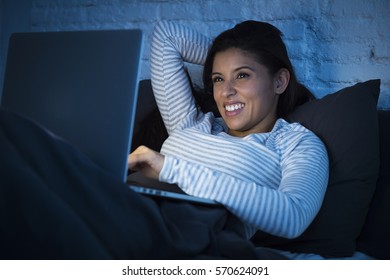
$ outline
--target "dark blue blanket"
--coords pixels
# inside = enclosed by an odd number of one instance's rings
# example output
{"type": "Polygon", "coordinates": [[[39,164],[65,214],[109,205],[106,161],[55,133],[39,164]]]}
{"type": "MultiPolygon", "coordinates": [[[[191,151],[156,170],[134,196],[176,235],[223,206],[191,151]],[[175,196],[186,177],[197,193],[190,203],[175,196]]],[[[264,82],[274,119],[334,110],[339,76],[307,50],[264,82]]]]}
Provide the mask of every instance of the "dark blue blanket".
{"type": "Polygon", "coordinates": [[[0,108],[0,259],[190,259],[194,258],[271,259],[283,258],[262,248],[257,248],[249,241],[241,237],[239,221],[223,208],[213,208],[181,202],[154,200],[131,191],[124,183],[118,181],[66,142],[59,139],[38,125],[24,118],[0,108]]]}

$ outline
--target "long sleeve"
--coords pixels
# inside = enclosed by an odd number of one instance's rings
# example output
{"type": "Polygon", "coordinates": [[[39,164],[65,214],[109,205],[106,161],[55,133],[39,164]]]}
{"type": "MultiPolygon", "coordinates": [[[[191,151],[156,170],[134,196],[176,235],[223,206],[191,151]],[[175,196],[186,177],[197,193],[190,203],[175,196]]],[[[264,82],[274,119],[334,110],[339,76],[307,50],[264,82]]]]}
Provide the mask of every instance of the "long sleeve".
{"type": "Polygon", "coordinates": [[[181,125],[184,118],[197,118],[197,114],[195,102],[192,96],[191,88],[185,70],[185,62],[196,64],[202,64],[205,60],[210,43],[210,39],[186,27],[172,23],[173,22],[161,21],[155,28],[153,35],[151,50],[151,70],[152,84],[157,104],[169,134],[181,125]]]}

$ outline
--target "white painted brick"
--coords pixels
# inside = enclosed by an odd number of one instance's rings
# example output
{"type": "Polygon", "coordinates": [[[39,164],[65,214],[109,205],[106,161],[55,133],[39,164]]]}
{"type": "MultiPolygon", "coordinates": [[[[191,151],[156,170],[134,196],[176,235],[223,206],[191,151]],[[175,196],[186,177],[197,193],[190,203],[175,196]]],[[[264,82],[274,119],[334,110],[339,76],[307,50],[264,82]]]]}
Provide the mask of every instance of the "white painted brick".
{"type": "Polygon", "coordinates": [[[272,23],[283,33],[283,36],[284,40],[288,40],[299,41],[304,39],[306,35],[307,22],[301,20],[293,19],[294,20],[289,20],[280,22],[276,22],[272,23]]]}
{"type": "Polygon", "coordinates": [[[160,6],[161,19],[178,20],[188,20],[201,22],[203,19],[203,10],[201,5],[201,1],[184,1],[176,5],[173,5],[167,1],[167,2],[159,4],[160,6]]]}
{"type": "Polygon", "coordinates": [[[370,59],[371,59],[376,62],[380,63],[381,62],[385,63],[388,65],[390,65],[390,43],[384,44],[383,41],[375,40],[372,45],[368,46],[370,47],[370,59]]]}
{"type": "Polygon", "coordinates": [[[388,71],[389,67],[386,65],[360,64],[338,64],[326,63],[322,63],[317,66],[317,73],[315,74],[317,77],[319,79],[333,83],[352,82],[359,82],[367,80],[372,79],[380,78],[384,72],[388,71]]]}
{"type": "Polygon", "coordinates": [[[381,93],[379,97],[378,104],[378,108],[383,109],[389,110],[390,106],[390,91],[388,85],[387,86],[387,87],[382,86],[381,89],[381,93]]]}
{"type": "Polygon", "coordinates": [[[379,16],[384,16],[388,17],[390,13],[390,6],[388,0],[374,0],[370,1],[364,0],[356,0],[350,1],[346,0],[342,1],[338,0],[329,1],[328,10],[329,15],[338,17],[365,18],[373,18],[379,16]]]}
{"type": "Polygon", "coordinates": [[[216,20],[214,19],[223,20],[229,20],[227,21],[236,20],[240,20],[248,14],[248,10],[245,5],[242,5],[242,1],[226,1],[223,5],[214,3],[218,1],[204,1],[202,10],[203,14],[203,18],[206,20],[216,20]]]}

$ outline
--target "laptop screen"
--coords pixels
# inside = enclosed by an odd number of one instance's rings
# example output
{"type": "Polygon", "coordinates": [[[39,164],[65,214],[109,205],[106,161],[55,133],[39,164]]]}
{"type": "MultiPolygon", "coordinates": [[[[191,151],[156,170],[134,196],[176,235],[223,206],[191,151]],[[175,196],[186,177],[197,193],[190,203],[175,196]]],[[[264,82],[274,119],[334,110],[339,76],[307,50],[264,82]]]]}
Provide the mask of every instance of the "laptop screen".
{"type": "Polygon", "coordinates": [[[142,32],[138,30],[100,30],[98,31],[75,31],[16,33],[11,36],[9,44],[1,106],[23,115],[35,121],[72,144],[100,166],[110,172],[120,180],[125,181],[127,174],[127,156],[130,150],[138,87],[138,77],[142,43],[142,32]]]}

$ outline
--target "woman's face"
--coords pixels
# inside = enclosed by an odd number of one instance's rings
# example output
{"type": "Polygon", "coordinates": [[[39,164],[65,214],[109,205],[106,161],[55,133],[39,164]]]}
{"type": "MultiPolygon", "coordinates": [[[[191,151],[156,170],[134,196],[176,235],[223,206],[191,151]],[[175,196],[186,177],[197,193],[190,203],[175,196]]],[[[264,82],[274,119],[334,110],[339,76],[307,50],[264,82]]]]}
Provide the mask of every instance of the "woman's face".
{"type": "Polygon", "coordinates": [[[272,129],[276,120],[276,111],[279,95],[277,75],[273,78],[265,66],[257,62],[253,55],[236,48],[231,48],[216,54],[214,59],[211,78],[213,82],[213,87],[214,97],[220,113],[229,129],[229,134],[242,137],[252,133],[267,132],[272,129]]]}

